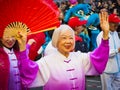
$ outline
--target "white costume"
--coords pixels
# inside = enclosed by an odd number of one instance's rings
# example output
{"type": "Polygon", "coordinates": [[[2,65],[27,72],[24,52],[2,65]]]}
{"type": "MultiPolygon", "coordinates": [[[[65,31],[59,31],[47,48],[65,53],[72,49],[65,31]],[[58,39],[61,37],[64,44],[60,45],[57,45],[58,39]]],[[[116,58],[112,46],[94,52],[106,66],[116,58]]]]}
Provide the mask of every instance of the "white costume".
{"type": "MultiPolygon", "coordinates": [[[[120,90],[120,53],[118,53],[118,48],[120,48],[120,40],[118,36],[118,33],[116,31],[112,32],[110,30],[109,37],[109,43],[110,49],[109,58],[106,68],[104,72],[101,76],[102,84],[103,88],[102,86],[103,89],[101,90],[120,90]]],[[[97,44],[99,45],[101,43],[101,39],[103,34],[103,31],[101,31],[97,38],[97,44]]]]}
{"type": "Polygon", "coordinates": [[[76,52],[70,52],[69,56],[67,58],[59,52],[57,50],[56,52],[46,56],[37,61],[37,62],[39,66],[39,71],[37,76],[35,80],[30,86],[30,87],[34,87],[43,86],[44,90],[85,90],[85,75],[97,75],[102,73],[105,68],[108,58],[109,48],[108,44],[108,40],[103,40],[99,48],[90,53],[81,53],[80,51],[76,52]],[[103,53],[104,51],[104,55],[103,53]]]}

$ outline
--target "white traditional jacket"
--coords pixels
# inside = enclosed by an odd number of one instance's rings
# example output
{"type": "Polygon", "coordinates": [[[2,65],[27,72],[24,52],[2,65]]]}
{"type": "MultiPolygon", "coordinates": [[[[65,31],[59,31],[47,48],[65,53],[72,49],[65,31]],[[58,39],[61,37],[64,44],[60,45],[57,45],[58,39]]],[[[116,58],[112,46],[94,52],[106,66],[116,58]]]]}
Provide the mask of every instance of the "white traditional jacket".
{"type": "MultiPolygon", "coordinates": [[[[117,32],[116,31],[112,32],[110,30],[109,37],[109,48],[110,46],[109,58],[106,68],[104,72],[109,73],[116,73],[120,71],[120,53],[118,52],[118,48],[120,48],[120,40],[117,32]]],[[[99,45],[101,43],[101,39],[103,34],[103,31],[101,31],[98,36],[97,39],[97,44],[99,45]]]]}
{"type": "Polygon", "coordinates": [[[108,59],[109,53],[109,51],[108,40],[102,40],[102,42],[99,48],[98,47],[95,51],[88,53],[81,53],[80,51],[76,52],[71,52],[67,58],[59,52],[57,51],[54,53],[46,56],[37,61],[37,62],[39,66],[39,71],[37,76],[33,83],[29,86],[32,87],[34,87],[43,86],[44,90],[85,90],[85,75],[96,75],[101,74],[104,70],[108,59]]]}

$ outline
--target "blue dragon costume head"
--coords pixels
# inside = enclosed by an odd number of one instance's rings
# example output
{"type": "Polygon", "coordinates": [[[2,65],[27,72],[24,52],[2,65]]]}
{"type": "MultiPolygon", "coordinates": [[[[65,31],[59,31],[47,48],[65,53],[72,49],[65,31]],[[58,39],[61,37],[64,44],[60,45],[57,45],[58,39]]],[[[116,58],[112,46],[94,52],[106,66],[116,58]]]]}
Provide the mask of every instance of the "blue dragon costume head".
{"type": "Polygon", "coordinates": [[[87,27],[90,38],[91,42],[90,40],[90,49],[91,51],[95,49],[97,46],[96,40],[98,33],[99,35],[100,29],[97,27],[100,23],[99,14],[97,13],[92,13],[87,20],[89,21],[87,22],[86,27],[87,27]]]}
{"type": "Polygon", "coordinates": [[[85,15],[89,14],[91,10],[91,6],[88,4],[78,4],[74,6],[73,7],[66,11],[64,18],[64,22],[66,22],[67,23],[70,18],[74,16],[76,16],[80,18],[81,20],[84,19],[84,15],[85,15]]]}
{"type": "Polygon", "coordinates": [[[99,14],[97,13],[91,13],[93,14],[89,15],[89,17],[88,17],[86,26],[89,27],[90,26],[97,27],[100,23],[99,14]]]}
{"type": "Polygon", "coordinates": [[[97,47],[96,40],[96,38],[100,31],[97,27],[100,23],[99,16],[99,14],[97,13],[92,12],[92,10],[91,5],[84,3],[82,4],[78,4],[74,6],[68,10],[66,12],[64,18],[64,22],[66,22],[67,23],[71,17],[77,16],[80,20],[87,20],[86,28],[87,27],[90,31],[90,35],[89,33],[90,37],[89,35],[90,39],[90,45],[91,43],[90,47],[92,51],[93,50],[97,47]]]}
{"type": "Polygon", "coordinates": [[[70,18],[75,16],[76,17],[77,17],[81,20],[87,20],[88,22],[87,23],[87,27],[91,26],[92,25],[96,27],[98,25],[99,25],[100,22],[98,13],[92,13],[92,9],[90,5],[85,3],[83,4],[78,4],[74,6],[68,10],[66,12],[64,18],[64,22],[66,22],[67,23],[70,18]]]}

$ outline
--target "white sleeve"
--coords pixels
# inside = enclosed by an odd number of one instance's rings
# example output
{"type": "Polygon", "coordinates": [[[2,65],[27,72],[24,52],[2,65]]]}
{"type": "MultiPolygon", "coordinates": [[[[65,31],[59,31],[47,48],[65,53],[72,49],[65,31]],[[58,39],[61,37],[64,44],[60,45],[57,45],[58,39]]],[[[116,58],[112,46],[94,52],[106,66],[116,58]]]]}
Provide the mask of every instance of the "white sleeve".
{"type": "Polygon", "coordinates": [[[98,73],[92,63],[90,59],[90,53],[89,51],[86,55],[84,52],[83,57],[83,63],[85,71],[85,75],[98,75],[98,73]]]}
{"type": "Polygon", "coordinates": [[[35,79],[31,85],[29,85],[29,88],[33,87],[37,87],[44,86],[47,82],[49,80],[50,74],[48,66],[44,59],[43,58],[39,60],[35,63],[38,63],[39,67],[39,70],[35,79]]]}
{"type": "Polygon", "coordinates": [[[85,75],[98,75],[98,73],[91,62],[90,57],[90,52],[86,53],[81,53],[79,50],[76,54],[77,56],[80,60],[80,64],[82,64],[84,71],[85,75]]]}
{"type": "MultiPolygon", "coordinates": [[[[103,33],[103,31],[101,31],[98,35],[96,40],[97,42],[97,46],[99,46],[101,42],[103,33]]],[[[118,53],[118,50],[116,49],[110,49],[109,53],[109,57],[113,57],[117,54],[115,53],[118,53]]],[[[110,37],[110,36],[109,35],[109,37],[110,37]]]]}

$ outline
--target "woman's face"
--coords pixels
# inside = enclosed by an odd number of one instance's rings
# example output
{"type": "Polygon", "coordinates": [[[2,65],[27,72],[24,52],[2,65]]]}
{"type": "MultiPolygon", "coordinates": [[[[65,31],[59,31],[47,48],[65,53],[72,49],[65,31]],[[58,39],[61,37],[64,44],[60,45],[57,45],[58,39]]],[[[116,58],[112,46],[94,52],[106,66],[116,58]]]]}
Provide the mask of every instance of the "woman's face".
{"type": "Polygon", "coordinates": [[[67,56],[69,55],[69,51],[70,53],[74,48],[74,40],[72,31],[68,30],[63,30],[65,31],[61,31],[58,41],[57,47],[59,52],[60,51],[64,56],[68,57],[67,56]]]}
{"type": "Polygon", "coordinates": [[[84,29],[84,26],[76,26],[75,29],[75,35],[79,35],[84,29]]]}
{"type": "Polygon", "coordinates": [[[116,31],[119,25],[119,23],[110,23],[110,31],[114,32],[115,31],[116,31]]]}
{"type": "Polygon", "coordinates": [[[15,36],[11,35],[10,31],[11,32],[10,30],[5,30],[3,36],[1,40],[3,45],[8,48],[12,48],[14,45],[16,41],[15,36]]]}

